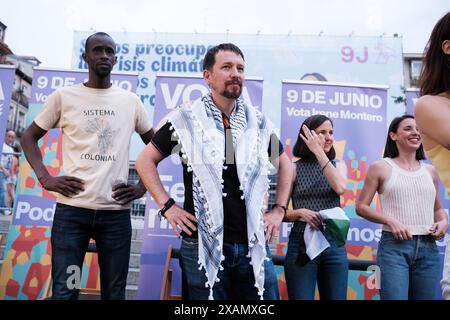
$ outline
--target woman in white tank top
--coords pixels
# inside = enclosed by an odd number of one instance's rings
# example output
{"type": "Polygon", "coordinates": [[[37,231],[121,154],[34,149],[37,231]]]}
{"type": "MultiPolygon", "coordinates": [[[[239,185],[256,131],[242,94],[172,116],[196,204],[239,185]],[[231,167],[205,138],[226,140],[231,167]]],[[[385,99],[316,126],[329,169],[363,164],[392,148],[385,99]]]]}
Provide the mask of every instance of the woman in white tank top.
{"type": "Polygon", "coordinates": [[[434,167],[422,162],[425,157],[420,135],[414,117],[409,114],[396,118],[390,123],[384,154],[384,159],[376,161],[369,167],[364,186],[356,205],[357,214],[374,223],[382,224],[383,233],[379,243],[377,255],[377,263],[380,268],[380,298],[384,300],[428,300],[434,298],[439,280],[440,261],[437,247],[435,241],[443,237],[448,227],[448,220],[437,195],[438,177],[434,167]],[[376,210],[370,206],[376,192],[380,196],[381,208],[376,210]]]}

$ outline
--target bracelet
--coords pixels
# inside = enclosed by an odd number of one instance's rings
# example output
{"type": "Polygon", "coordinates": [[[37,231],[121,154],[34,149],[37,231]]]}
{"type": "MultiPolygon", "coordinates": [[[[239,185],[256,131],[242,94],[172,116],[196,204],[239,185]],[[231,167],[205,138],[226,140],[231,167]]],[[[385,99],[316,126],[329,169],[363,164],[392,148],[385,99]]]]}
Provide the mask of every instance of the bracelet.
{"type": "Polygon", "coordinates": [[[173,198],[169,198],[165,204],[163,206],[158,212],[159,215],[165,218],[165,215],[166,211],[170,209],[175,203],[174,199],[173,198]]]}
{"type": "Polygon", "coordinates": [[[325,168],[331,161],[332,160],[328,160],[324,166],[322,167],[321,171],[323,172],[325,168]]]}
{"type": "Polygon", "coordinates": [[[284,215],[286,215],[287,210],[286,206],[283,206],[277,203],[276,203],[272,205],[272,209],[277,206],[282,208],[284,211],[284,215]]]}

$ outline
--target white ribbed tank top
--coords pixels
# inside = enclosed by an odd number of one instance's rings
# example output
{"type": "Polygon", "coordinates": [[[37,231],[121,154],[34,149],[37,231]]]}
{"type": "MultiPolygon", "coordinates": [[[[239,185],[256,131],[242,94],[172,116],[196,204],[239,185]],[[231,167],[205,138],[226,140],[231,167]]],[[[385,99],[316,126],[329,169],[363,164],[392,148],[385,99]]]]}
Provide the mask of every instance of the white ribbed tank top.
{"type": "MultiPolygon", "coordinates": [[[[412,172],[405,170],[400,167],[390,158],[383,158],[391,167],[391,175],[384,185],[383,192],[380,196],[382,211],[385,215],[395,218],[408,227],[412,235],[425,235],[430,233],[429,230],[434,222],[434,207],[436,192],[432,177],[421,160],[420,163],[420,169],[412,172]]],[[[387,231],[391,231],[388,226],[383,225],[383,230],[387,231]]]]}

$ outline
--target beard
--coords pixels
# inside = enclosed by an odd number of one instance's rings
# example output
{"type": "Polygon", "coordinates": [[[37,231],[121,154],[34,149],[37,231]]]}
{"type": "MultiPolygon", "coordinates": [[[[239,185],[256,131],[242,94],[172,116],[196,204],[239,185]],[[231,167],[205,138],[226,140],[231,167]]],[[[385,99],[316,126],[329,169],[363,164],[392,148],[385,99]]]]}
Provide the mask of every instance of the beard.
{"type": "Polygon", "coordinates": [[[230,82],[225,83],[225,88],[221,94],[226,98],[231,99],[237,99],[241,96],[242,90],[242,83],[234,81],[230,81],[230,82]],[[229,85],[238,85],[238,88],[236,89],[229,89],[229,85]]]}

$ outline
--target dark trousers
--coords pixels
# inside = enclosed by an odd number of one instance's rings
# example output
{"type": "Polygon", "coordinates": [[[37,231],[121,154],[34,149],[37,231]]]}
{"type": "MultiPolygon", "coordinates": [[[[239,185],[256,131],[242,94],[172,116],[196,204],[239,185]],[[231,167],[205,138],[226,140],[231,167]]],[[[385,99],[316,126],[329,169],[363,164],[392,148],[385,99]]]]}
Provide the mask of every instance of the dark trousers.
{"type": "Polygon", "coordinates": [[[95,210],[76,207],[58,203],[55,212],[51,235],[52,253],[52,277],[53,281],[52,292],[52,299],[78,299],[79,288],[84,257],[91,237],[96,242],[100,274],[101,298],[108,300],[125,299],[125,290],[129,263],[131,240],[131,227],[130,210],[95,210]]]}
{"type": "MultiPolygon", "coordinates": [[[[255,279],[252,266],[248,256],[248,245],[236,243],[223,243],[223,254],[225,259],[222,263],[223,270],[218,271],[218,277],[220,281],[214,284],[213,291],[213,297],[217,300],[259,300],[258,290],[255,286],[255,279]]],[[[189,300],[207,300],[209,297],[210,289],[204,285],[207,280],[204,269],[199,270],[198,259],[198,239],[183,237],[180,251],[187,288],[189,300]]],[[[264,267],[265,277],[263,298],[266,300],[279,300],[278,282],[270,251],[268,246],[266,246],[267,256],[268,259],[264,261],[264,267]]]]}

